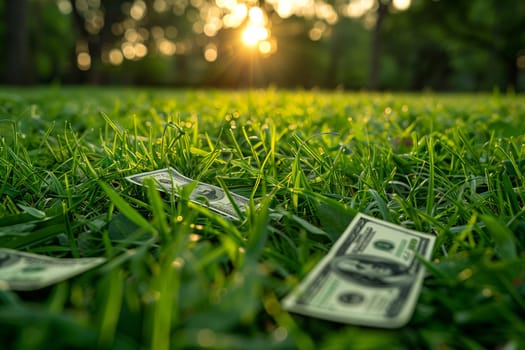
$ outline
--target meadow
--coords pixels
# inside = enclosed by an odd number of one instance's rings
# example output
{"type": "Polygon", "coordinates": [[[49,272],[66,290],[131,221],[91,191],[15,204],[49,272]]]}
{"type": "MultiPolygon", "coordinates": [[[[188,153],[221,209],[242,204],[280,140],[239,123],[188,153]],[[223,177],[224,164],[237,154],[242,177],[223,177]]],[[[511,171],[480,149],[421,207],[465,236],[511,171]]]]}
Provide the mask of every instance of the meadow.
{"type": "Polygon", "coordinates": [[[293,91],[274,89],[237,91],[78,87],[74,88],[52,86],[27,89],[0,88],[0,246],[55,257],[106,257],[109,262],[79,276],[38,291],[18,292],[0,289],[0,348],[11,349],[110,349],[457,349],[525,349],[525,96],[509,94],[399,94],[332,91],[293,91]],[[359,212],[435,236],[437,240],[413,317],[407,326],[393,330],[338,324],[285,312],[279,302],[328,251],[353,217],[359,212]],[[189,177],[250,198],[252,203],[241,220],[230,220],[191,202],[184,190],[180,198],[127,182],[125,176],[172,166],[189,177]]]}

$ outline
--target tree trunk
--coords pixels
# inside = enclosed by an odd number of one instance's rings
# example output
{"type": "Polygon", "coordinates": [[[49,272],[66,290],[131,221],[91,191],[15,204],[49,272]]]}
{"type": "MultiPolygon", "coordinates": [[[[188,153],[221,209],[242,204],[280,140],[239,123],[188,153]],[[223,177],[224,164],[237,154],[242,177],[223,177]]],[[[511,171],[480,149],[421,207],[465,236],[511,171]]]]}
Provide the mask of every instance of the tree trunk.
{"type": "Polygon", "coordinates": [[[111,28],[114,23],[118,22],[122,19],[121,6],[124,0],[114,0],[105,2],[101,5],[104,15],[104,24],[100,31],[95,34],[88,32],[85,26],[85,21],[84,14],[80,13],[74,0],[70,0],[73,11],[74,25],[77,31],[77,38],[83,41],[87,44],[88,52],[91,58],[91,67],[86,71],[80,71],[76,65],[76,55],[73,60],[74,72],[73,76],[83,81],[93,84],[99,84],[108,82],[104,79],[107,79],[101,71],[102,59],[102,51],[105,46],[109,47],[113,44],[112,39],[111,28]]]}
{"type": "Polygon", "coordinates": [[[372,36],[370,66],[368,86],[369,90],[377,90],[379,86],[380,63],[381,53],[382,40],[381,35],[382,27],[384,20],[388,13],[388,9],[391,2],[391,0],[386,1],[378,0],[378,4],[377,15],[376,23],[373,29],[372,36]]]}
{"type": "Polygon", "coordinates": [[[332,41],[330,47],[329,64],[325,79],[325,87],[331,88],[338,84],[338,76],[339,64],[343,53],[344,43],[342,43],[342,36],[341,32],[342,30],[342,26],[341,21],[334,26],[333,31],[332,41]]]}
{"type": "Polygon", "coordinates": [[[7,26],[6,35],[7,57],[6,58],[6,82],[9,84],[22,85],[30,83],[29,63],[28,34],[26,19],[28,0],[6,0],[6,22],[7,26]]]}
{"type": "Polygon", "coordinates": [[[509,90],[517,91],[519,87],[518,86],[518,80],[519,72],[515,57],[514,56],[510,56],[505,60],[506,68],[506,88],[509,90]]]}

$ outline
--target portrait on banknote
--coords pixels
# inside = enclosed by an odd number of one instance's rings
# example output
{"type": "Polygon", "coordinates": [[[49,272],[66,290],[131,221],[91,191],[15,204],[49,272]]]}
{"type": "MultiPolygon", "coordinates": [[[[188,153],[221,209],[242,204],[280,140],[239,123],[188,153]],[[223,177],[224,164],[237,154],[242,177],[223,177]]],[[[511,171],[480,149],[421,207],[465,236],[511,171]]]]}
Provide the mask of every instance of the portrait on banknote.
{"type": "Polygon", "coordinates": [[[402,265],[395,261],[371,255],[348,254],[336,257],[332,260],[330,265],[333,271],[338,275],[344,279],[368,286],[373,287],[383,287],[391,285],[400,285],[412,283],[415,276],[409,272],[406,266],[402,265]]]}

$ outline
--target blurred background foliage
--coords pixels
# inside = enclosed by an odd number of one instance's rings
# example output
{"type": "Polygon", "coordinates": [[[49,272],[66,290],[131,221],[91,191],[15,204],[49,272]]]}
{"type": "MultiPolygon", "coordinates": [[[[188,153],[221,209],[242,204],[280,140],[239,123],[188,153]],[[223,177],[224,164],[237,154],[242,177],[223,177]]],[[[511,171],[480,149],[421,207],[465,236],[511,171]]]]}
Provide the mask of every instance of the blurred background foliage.
{"type": "Polygon", "coordinates": [[[525,2],[521,0],[472,0],[466,1],[440,0],[7,0],[0,3],[0,65],[4,68],[0,74],[0,83],[20,85],[53,83],[64,84],[123,84],[235,88],[268,86],[392,90],[478,91],[482,90],[523,91],[525,87],[525,2]]]}

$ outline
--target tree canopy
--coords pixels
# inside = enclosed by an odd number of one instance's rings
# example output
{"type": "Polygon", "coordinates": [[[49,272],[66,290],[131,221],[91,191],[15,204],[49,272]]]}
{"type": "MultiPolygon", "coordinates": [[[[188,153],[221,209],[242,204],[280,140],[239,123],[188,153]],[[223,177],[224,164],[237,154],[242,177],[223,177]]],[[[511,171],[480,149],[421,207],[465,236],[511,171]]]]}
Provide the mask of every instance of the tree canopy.
{"type": "Polygon", "coordinates": [[[1,16],[6,19],[0,26],[2,66],[6,68],[1,77],[3,82],[15,84],[58,82],[64,83],[137,84],[184,86],[222,86],[231,87],[275,85],[289,87],[336,87],[405,90],[435,89],[440,90],[484,90],[496,88],[522,90],[525,86],[525,2],[510,0],[504,4],[495,0],[475,0],[459,3],[449,0],[212,0],[8,0],[0,5],[1,16]]]}

